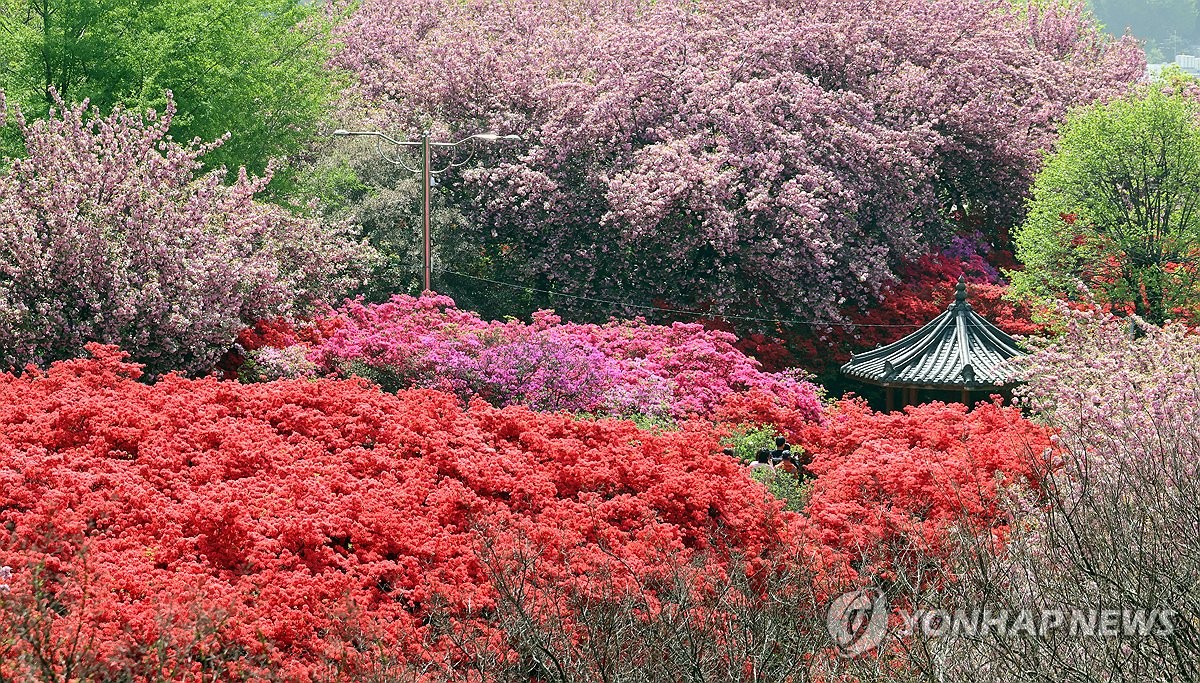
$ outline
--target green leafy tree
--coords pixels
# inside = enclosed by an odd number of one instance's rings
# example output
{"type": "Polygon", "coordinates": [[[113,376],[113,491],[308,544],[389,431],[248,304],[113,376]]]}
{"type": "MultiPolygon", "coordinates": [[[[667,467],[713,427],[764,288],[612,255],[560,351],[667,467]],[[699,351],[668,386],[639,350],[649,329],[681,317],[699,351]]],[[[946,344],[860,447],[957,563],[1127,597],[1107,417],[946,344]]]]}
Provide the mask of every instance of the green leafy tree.
{"type": "MultiPolygon", "coordinates": [[[[10,104],[18,104],[26,117],[44,117],[55,104],[55,92],[70,104],[86,98],[105,112],[118,103],[134,109],[165,108],[167,90],[171,90],[178,110],[172,132],[176,139],[216,139],[230,132],[230,140],[206,159],[210,165],[244,166],[261,173],[269,159],[295,152],[313,131],[334,95],[335,86],[325,65],[329,50],[327,22],[319,4],[297,0],[0,0],[0,87],[10,104]]],[[[0,152],[17,157],[23,148],[15,135],[0,140],[0,152]]]]}
{"type": "MultiPolygon", "coordinates": [[[[409,169],[420,167],[419,155],[385,149],[388,155],[396,155],[405,165],[388,162],[380,154],[380,148],[369,138],[336,138],[314,146],[315,160],[297,169],[293,195],[315,198],[331,222],[349,222],[359,226],[381,259],[368,281],[356,293],[371,301],[386,301],[395,293],[419,294],[423,287],[423,222],[421,176],[409,169]]],[[[520,281],[520,262],[513,254],[496,253],[479,245],[480,240],[464,238],[474,233],[466,207],[471,207],[472,195],[459,175],[436,176],[431,202],[431,223],[434,269],[432,284],[434,290],[452,297],[462,308],[478,311],[486,318],[498,319],[525,316],[540,306],[531,291],[492,284],[472,277],[497,278],[508,282],[520,281]],[[498,268],[501,262],[513,270],[505,271],[498,268]]],[[[466,158],[483,150],[475,149],[438,157],[439,165],[466,158]]],[[[351,120],[343,124],[346,128],[368,128],[371,124],[351,120]]],[[[542,307],[554,308],[559,302],[553,299],[541,303],[542,307]]],[[[513,154],[501,146],[498,154],[513,154]]]]}
{"type": "Polygon", "coordinates": [[[1012,274],[1017,293],[1039,297],[1071,297],[1080,282],[1111,303],[1132,305],[1134,312],[1157,324],[1200,302],[1196,276],[1200,263],[1200,106],[1195,97],[1195,86],[1177,72],[1126,97],[1077,111],[1064,125],[1059,142],[1035,180],[1028,217],[1016,234],[1017,255],[1026,269],[1012,274]]]}

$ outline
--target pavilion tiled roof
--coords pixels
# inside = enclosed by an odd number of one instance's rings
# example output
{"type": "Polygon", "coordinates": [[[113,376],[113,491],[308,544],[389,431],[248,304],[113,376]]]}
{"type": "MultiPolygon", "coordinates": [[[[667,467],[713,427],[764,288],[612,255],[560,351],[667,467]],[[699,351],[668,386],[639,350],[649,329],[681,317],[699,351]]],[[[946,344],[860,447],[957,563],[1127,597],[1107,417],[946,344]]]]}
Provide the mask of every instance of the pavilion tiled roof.
{"type": "Polygon", "coordinates": [[[960,276],[957,286],[955,300],[943,313],[915,332],[892,344],[867,352],[854,355],[842,368],[843,374],[859,380],[888,387],[910,387],[932,389],[985,390],[1012,383],[1012,369],[1010,359],[1024,355],[1013,338],[976,313],[968,303],[965,280],[960,276]]]}

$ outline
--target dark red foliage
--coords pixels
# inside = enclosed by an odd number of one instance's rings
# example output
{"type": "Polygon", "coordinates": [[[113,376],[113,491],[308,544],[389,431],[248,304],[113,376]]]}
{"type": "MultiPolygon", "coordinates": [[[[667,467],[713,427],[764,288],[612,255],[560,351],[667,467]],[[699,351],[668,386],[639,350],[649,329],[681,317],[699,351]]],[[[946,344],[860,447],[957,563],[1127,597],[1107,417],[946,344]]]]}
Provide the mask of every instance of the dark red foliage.
{"type": "Polygon", "coordinates": [[[238,336],[238,343],[247,351],[253,351],[265,347],[286,348],[300,343],[317,344],[335,326],[337,321],[329,316],[323,316],[315,320],[296,323],[285,318],[279,318],[259,320],[252,326],[241,331],[238,336]]]}
{"type": "MultiPolygon", "coordinates": [[[[1005,299],[1008,286],[991,281],[989,273],[994,267],[977,255],[965,262],[944,254],[929,254],[902,269],[899,282],[887,293],[877,306],[866,311],[856,310],[846,311],[850,324],[823,328],[801,329],[786,339],[801,365],[815,372],[830,370],[849,360],[851,354],[889,344],[911,333],[941,313],[953,300],[957,280],[960,275],[968,280],[969,302],[978,313],[1010,335],[1044,335],[1046,328],[1032,319],[1032,312],[1028,306],[1015,304],[1005,299]]],[[[1005,252],[993,252],[991,262],[1010,268],[1005,252]]]]}

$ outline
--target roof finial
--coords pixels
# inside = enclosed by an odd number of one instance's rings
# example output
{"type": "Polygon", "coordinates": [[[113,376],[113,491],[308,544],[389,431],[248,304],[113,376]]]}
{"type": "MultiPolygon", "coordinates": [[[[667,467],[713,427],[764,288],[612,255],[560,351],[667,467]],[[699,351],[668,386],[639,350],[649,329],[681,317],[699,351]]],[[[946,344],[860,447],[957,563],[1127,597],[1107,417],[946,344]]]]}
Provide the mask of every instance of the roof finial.
{"type": "Polygon", "coordinates": [[[957,303],[965,303],[967,299],[967,289],[964,275],[960,275],[957,281],[955,297],[957,303]]]}

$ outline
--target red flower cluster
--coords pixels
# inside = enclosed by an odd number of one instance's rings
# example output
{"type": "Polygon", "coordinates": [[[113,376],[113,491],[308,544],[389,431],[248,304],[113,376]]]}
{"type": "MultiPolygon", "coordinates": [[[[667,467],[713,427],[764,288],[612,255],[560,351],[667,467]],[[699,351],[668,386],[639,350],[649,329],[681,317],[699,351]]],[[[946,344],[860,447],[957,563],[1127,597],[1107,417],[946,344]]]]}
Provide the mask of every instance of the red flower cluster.
{"type": "MultiPolygon", "coordinates": [[[[851,325],[806,331],[787,340],[797,355],[810,370],[820,372],[848,361],[851,354],[889,344],[911,333],[941,313],[953,300],[957,278],[961,275],[968,279],[969,302],[978,313],[1011,335],[1039,335],[1045,332],[1044,326],[1033,322],[1030,307],[1006,301],[1007,285],[992,282],[985,271],[990,265],[977,256],[965,262],[943,254],[929,254],[901,270],[899,283],[885,295],[878,305],[868,310],[847,312],[851,325]]],[[[1002,261],[1003,253],[993,260],[1002,261]]]]}
{"type": "Polygon", "coordinates": [[[330,317],[321,317],[298,325],[285,318],[278,318],[258,320],[250,327],[243,329],[238,336],[238,343],[247,351],[253,351],[265,347],[285,348],[299,344],[319,344],[323,338],[334,331],[338,325],[338,319],[330,317]]]}
{"type": "Polygon", "coordinates": [[[714,572],[729,551],[753,556],[795,544],[787,518],[720,448],[717,433],[696,423],[676,432],[652,433],[617,420],[589,421],[513,407],[499,410],[477,401],[464,409],[453,396],[426,390],[389,394],[358,380],[287,380],[249,385],[168,375],[152,385],[137,382],[141,370],[114,347],[89,345],[94,359],[62,362],[22,377],[0,376],[0,525],[10,536],[0,543],[0,564],[14,567],[9,601],[30,593],[35,574],[58,603],[72,606],[55,628],[65,633],[78,625],[114,662],[132,647],[164,637],[187,641],[189,609],[223,616],[222,637],[294,678],[304,678],[321,658],[353,658],[343,634],[371,632],[400,657],[431,656],[426,621],[430,605],[439,602],[474,616],[485,633],[494,596],[477,549],[485,538],[491,556],[503,558],[533,544],[538,575],[568,582],[625,572],[642,580],[708,550],[714,572]]]}
{"type": "MultiPolygon", "coordinates": [[[[302,680],[330,662],[353,669],[365,636],[407,661],[447,656],[449,645],[434,632],[430,616],[451,613],[465,632],[478,633],[493,650],[505,651],[503,634],[494,620],[496,571],[538,576],[545,599],[587,592],[603,576],[603,590],[652,586],[692,563],[699,587],[724,575],[733,556],[760,568],[782,557],[805,558],[819,591],[840,580],[887,571],[891,555],[916,542],[933,552],[949,524],[984,529],[1003,523],[998,486],[1031,474],[1027,453],[1049,447],[1048,433],[1008,407],[931,404],[888,415],[872,413],[861,401],[837,402],[819,424],[756,390],[731,396],[718,410],[720,420],[774,424],[812,456],[816,480],[805,517],[784,513],[734,460],[720,454],[720,428],[693,422],[674,432],[645,431],[619,420],[582,420],[515,407],[497,409],[477,400],[465,408],[451,395],[423,389],[390,394],[359,380],[288,380],[251,384],[166,376],[153,385],[137,382],[141,370],[114,347],[90,345],[94,359],[63,362],[22,377],[0,376],[0,527],[10,535],[0,543],[0,566],[14,567],[0,612],[39,592],[52,604],[68,606],[54,623],[51,640],[67,638],[77,626],[112,667],[154,642],[195,643],[196,614],[212,615],[222,650],[302,680]]],[[[16,654],[4,639],[4,614],[0,613],[0,655],[16,654]]],[[[0,677],[14,673],[16,657],[0,660],[0,677]]]]}
{"type": "Polygon", "coordinates": [[[1031,458],[1051,446],[1049,429],[1026,421],[1018,408],[984,403],[969,411],[963,404],[934,403],[908,407],[901,413],[874,413],[860,400],[842,400],[833,407],[821,425],[803,424],[791,437],[807,449],[814,460],[809,467],[817,476],[807,510],[808,529],[818,542],[869,573],[885,567],[901,548],[916,547],[936,553],[947,527],[958,526],[974,530],[987,529],[1004,524],[1000,487],[1022,480],[1037,484],[1031,458]]]}

